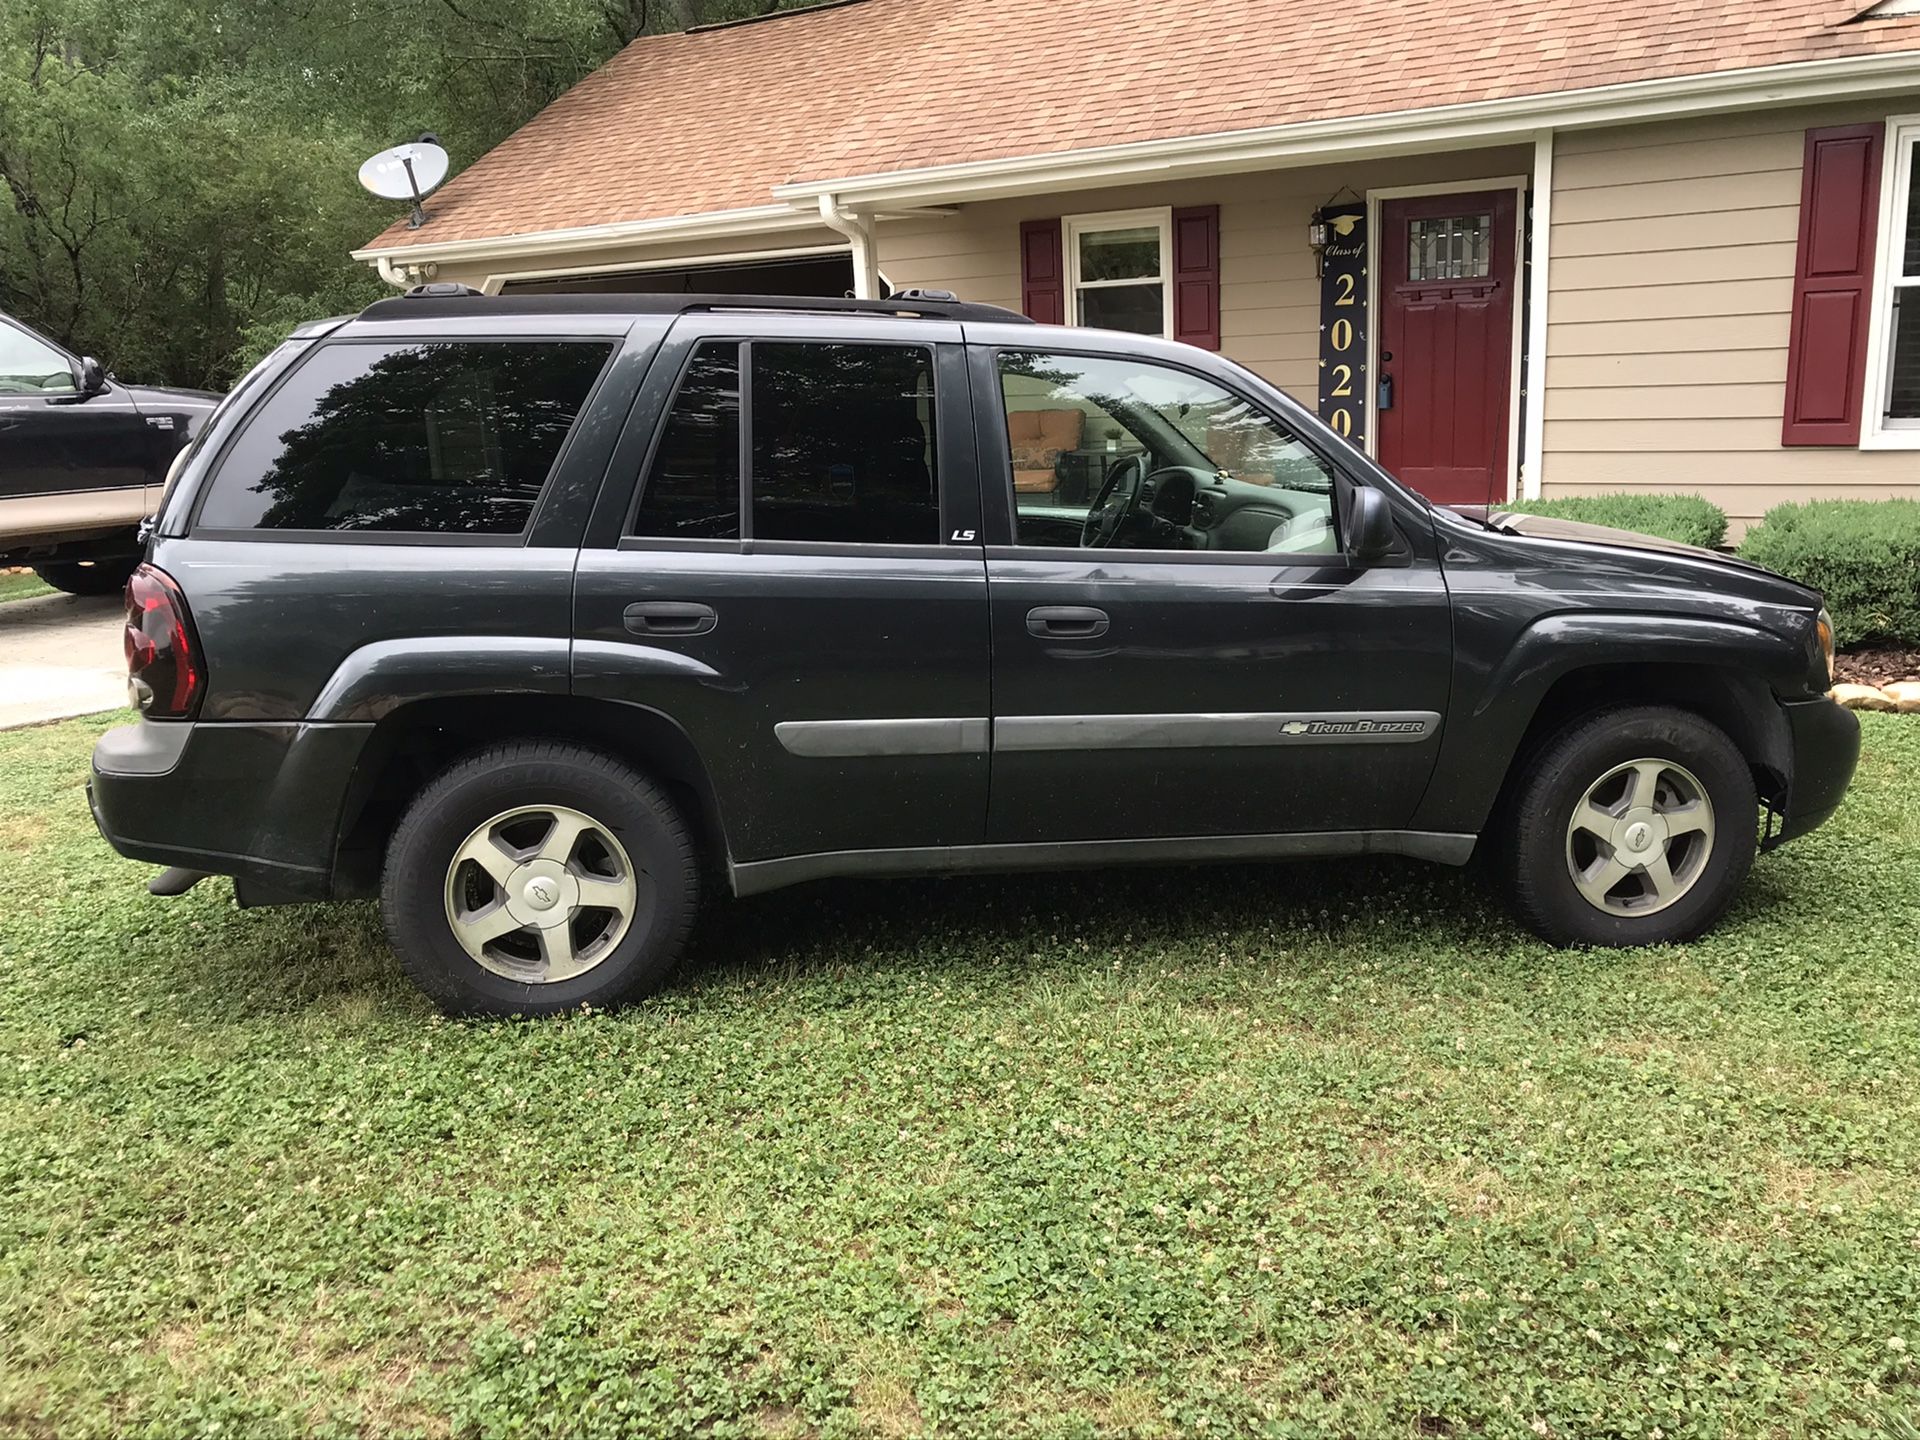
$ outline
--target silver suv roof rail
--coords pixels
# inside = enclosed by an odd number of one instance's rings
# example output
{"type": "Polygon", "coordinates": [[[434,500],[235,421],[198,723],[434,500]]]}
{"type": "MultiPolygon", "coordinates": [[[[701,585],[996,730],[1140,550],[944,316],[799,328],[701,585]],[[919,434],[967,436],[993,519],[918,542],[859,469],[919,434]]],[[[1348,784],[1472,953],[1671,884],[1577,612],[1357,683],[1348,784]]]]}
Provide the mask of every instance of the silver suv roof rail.
{"type": "Polygon", "coordinates": [[[638,314],[675,314],[716,311],[845,314],[1032,324],[1026,316],[1002,307],[964,302],[945,291],[916,288],[897,291],[884,299],[868,300],[786,296],[699,294],[553,294],[489,296],[452,281],[414,287],[402,296],[375,301],[359,314],[362,320],[418,318],[427,313],[450,316],[553,313],[638,314]]]}

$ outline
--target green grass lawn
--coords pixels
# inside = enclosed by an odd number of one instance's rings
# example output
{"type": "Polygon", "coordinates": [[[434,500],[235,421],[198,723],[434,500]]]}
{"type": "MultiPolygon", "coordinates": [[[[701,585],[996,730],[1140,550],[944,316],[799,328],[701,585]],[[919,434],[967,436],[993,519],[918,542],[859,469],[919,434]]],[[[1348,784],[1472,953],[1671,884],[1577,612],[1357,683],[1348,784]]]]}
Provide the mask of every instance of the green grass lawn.
{"type": "Polygon", "coordinates": [[[1633,954],[1559,954],[1524,936],[1459,873],[1391,862],[802,889],[714,910],[678,988],[628,1013],[545,1023],[444,1023],[401,980],[368,907],[237,913],[223,880],[163,902],[96,838],[83,804],[85,753],[105,718],[0,735],[0,1433],[36,1436],[635,1435],[1911,1436],[1920,1403],[1920,723],[1869,714],[1861,780],[1836,823],[1760,862],[1736,914],[1705,943],[1633,954]]]}
{"type": "Polygon", "coordinates": [[[32,572],[18,573],[0,573],[0,603],[42,595],[55,593],[54,588],[48,585],[32,572]]]}

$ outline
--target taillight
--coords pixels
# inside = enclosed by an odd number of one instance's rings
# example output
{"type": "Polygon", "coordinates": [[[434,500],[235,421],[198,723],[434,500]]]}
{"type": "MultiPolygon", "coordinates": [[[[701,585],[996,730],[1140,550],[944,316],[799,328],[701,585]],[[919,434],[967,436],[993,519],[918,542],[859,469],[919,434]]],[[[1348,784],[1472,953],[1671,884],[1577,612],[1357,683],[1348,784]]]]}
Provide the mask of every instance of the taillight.
{"type": "Polygon", "coordinates": [[[126,624],[124,640],[130,691],[138,708],[149,718],[190,719],[201,700],[206,677],[185,599],[176,582],[159,568],[143,563],[135,570],[126,587],[126,624]]]}

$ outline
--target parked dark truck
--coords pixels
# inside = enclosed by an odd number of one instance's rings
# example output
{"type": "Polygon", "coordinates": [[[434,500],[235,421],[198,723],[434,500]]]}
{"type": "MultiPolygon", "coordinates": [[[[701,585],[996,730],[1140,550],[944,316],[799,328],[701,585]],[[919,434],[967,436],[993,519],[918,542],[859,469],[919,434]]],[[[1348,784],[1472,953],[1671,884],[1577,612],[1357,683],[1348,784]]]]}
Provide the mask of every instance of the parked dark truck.
{"type": "Polygon", "coordinates": [[[76,594],[111,594],[120,591],[141,556],[138,524],[157,507],[169,466],[212,414],[220,398],[207,392],[131,385],[105,373],[97,359],[76,356],[5,315],[0,315],[0,566],[29,565],[50,585],[76,594]]]}
{"type": "Polygon", "coordinates": [[[619,1001],[659,984],[682,951],[703,882],[746,895],[817,878],[1394,853],[1458,865],[1484,850],[1496,887],[1529,927],[1556,944],[1639,945],[1697,936],[1724,913],[1755,856],[1832,815],[1858,758],[1856,720],[1828,699],[1832,640],[1818,594],[1739,561],[1618,532],[1432,508],[1258,377],[1214,354],[1130,335],[1032,325],[1008,312],[914,291],[879,302],[668,296],[490,298],[430,288],[303,331],[264,364],[188,455],[129,593],[130,680],[145,717],[99,741],[90,793],[100,829],[121,853],[171,867],[153,887],[174,894],[208,872],[232,875],[242,905],[380,896],[391,941],[413,979],[449,1010],[530,1014],[619,1001]]]}

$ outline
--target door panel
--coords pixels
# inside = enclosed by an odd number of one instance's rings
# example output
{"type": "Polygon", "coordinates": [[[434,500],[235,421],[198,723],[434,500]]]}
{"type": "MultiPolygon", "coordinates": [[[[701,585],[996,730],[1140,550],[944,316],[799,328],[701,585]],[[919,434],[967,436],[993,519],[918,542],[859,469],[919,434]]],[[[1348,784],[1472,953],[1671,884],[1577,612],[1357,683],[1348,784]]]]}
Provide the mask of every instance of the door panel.
{"type": "Polygon", "coordinates": [[[1439,503],[1492,503],[1506,497],[1515,305],[1516,202],[1512,190],[1385,201],[1382,210],[1380,265],[1382,405],[1377,419],[1381,465],[1406,483],[1439,503]]]}
{"type": "Polygon", "coordinates": [[[1076,336],[1073,354],[1031,350],[1033,337],[1015,336],[972,352],[992,623],[994,748],[988,840],[1013,843],[1393,829],[1408,824],[1434,765],[1451,672],[1451,613],[1425,513],[1406,497],[1394,497],[1401,547],[1388,563],[1356,570],[1340,550],[1338,532],[1304,522],[1328,519],[1345,484],[1324,432],[1291,401],[1234,366],[1137,343],[1104,355],[1076,336]],[[1094,425],[1126,432],[1082,527],[1060,499],[1019,494],[1012,483],[1020,452],[1008,430],[1007,412],[1079,406],[1093,412],[1094,425]],[[1135,454],[1149,473],[1138,485],[1152,519],[1101,523],[1135,454]],[[1059,544],[1069,531],[1108,543],[1059,544]],[[1268,507],[1296,513],[1277,528],[1268,507]]]}
{"type": "Polygon", "coordinates": [[[1400,828],[1408,822],[1433,768],[1451,665],[1451,640],[1445,586],[1431,563],[1362,571],[1277,568],[1269,561],[1210,563],[1138,555],[1040,556],[995,549],[987,562],[993,614],[995,745],[989,839],[1010,842],[1400,828]],[[1085,606],[1105,613],[1109,628],[1085,639],[1035,636],[1026,621],[1034,607],[1085,606]]]}
{"type": "MultiPolygon", "coordinates": [[[[750,319],[755,344],[897,343],[933,353],[933,443],[941,536],[966,535],[966,543],[884,544],[752,540],[755,467],[774,466],[789,495],[756,513],[825,534],[835,499],[872,490],[876,506],[863,524],[888,523],[902,481],[891,468],[884,500],[868,476],[897,462],[876,419],[837,434],[753,433],[756,409],[784,428],[801,424],[792,400],[776,403],[749,357],[740,509],[749,537],[733,538],[713,517],[715,456],[728,452],[707,427],[682,426],[662,452],[681,466],[662,486],[673,506],[630,521],[634,493],[697,348],[740,341],[739,320],[691,315],[677,322],[633,411],[645,419],[623,436],[576,575],[574,693],[619,701],[664,717],[688,737],[711,780],[734,862],[848,850],[979,844],[985,829],[990,698],[987,604],[971,415],[957,326],[941,322],[834,320],[830,335],[805,316],[758,316],[750,319]],[[652,526],[654,535],[611,539],[604,524],[613,511],[618,529],[652,526]],[[697,526],[714,539],[676,539],[663,532],[697,526]]],[[[703,395],[721,392],[703,360],[703,395]]]]}

